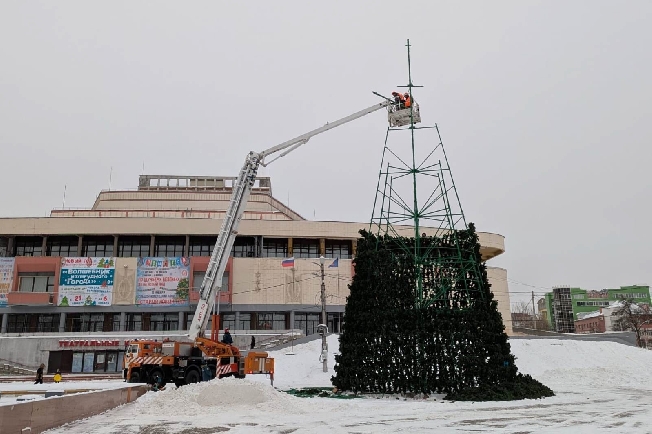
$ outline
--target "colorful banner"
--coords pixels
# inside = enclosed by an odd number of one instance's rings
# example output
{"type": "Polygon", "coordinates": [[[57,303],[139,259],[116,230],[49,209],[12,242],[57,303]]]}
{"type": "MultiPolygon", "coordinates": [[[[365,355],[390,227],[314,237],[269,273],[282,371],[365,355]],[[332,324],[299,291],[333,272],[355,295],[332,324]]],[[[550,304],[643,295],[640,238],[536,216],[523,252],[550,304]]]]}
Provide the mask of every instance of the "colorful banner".
{"type": "Polygon", "coordinates": [[[138,259],[136,290],[136,304],[143,306],[189,306],[189,289],[190,259],[186,257],[145,257],[138,259]]]}
{"type": "Polygon", "coordinates": [[[115,272],[115,258],[109,257],[63,257],[61,265],[57,306],[71,307],[88,306],[111,306],[115,272]]]}
{"type": "Polygon", "coordinates": [[[13,277],[15,258],[0,258],[0,307],[7,307],[7,295],[11,290],[13,281],[13,277]]]}

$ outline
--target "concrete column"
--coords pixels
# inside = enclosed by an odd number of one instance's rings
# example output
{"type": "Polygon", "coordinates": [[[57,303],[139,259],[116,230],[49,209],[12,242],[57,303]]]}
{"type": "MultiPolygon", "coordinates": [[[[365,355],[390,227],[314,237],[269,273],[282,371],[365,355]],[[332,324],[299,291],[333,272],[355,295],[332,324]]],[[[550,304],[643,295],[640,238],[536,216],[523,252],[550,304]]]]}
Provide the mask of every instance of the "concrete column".
{"type": "Polygon", "coordinates": [[[354,257],[356,256],[357,248],[357,240],[355,239],[353,240],[352,241],[352,247],[351,254],[352,252],[352,257],[354,257]]]}
{"type": "Polygon", "coordinates": [[[9,313],[3,313],[2,315],[2,319],[0,333],[5,334],[3,333],[7,333],[7,326],[9,313]]]}
{"type": "Polygon", "coordinates": [[[295,311],[290,311],[290,329],[294,329],[295,315],[295,311]]]}
{"type": "Polygon", "coordinates": [[[322,237],[319,241],[319,254],[325,256],[325,239],[323,238],[322,237]]]}
{"type": "Polygon", "coordinates": [[[155,236],[153,235],[151,235],[150,240],[150,245],[149,256],[153,257],[154,255],[155,257],[155,236]]]}
{"type": "Polygon", "coordinates": [[[179,314],[179,325],[178,329],[181,330],[185,330],[186,327],[185,314],[183,311],[180,311],[179,314]]]}
{"type": "Polygon", "coordinates": [[[190,236],[188,235],[186,235],[185,241],[184,252],[184,256],[187,257],[189,256],[189,252],[190,236]]]}
{"type": "Polygon", "coordinates": [[[126,312],[121,312],[120,317],[120,331],[127,331],[126,318],[126,312]]]}
{"type": "Polygon", "coordinates": [[[114,235],[113,255],[114,257],[118,257],[119,255],[118,248],[119,244],[118,235],[114,235]]]}
{"type": "Polygon", "coordinates": [[[290,238],[288,238],[288,257],[291,257],[293,254],[293,240],[290,236],[290,238]]]}
{"type": "Polygon", "coordinates": [[[48,237],[43,235],[42,244],[41,256],[47,256],[47,241],[48,237]]]}
{"type": "Polygon", "coordinates": [[[66,314],[65,312],[61,312],[60,316],[59,327],[59,333],[63,333],[65,332],[66,314]]]}
{"type": "Polygon", "coordinates": [[[241,312],[237,311],[235,313],[235,324],[234,329],[236,330],[240,330],[239,326],[240,318],[240,313],[241,312]]]}
{"type": "Polygon", "coordinates": [[[83,235],[82,235],[78,236],[77,252],[78,252],[77,256],[82,257],[83,241],[83,235]]]}

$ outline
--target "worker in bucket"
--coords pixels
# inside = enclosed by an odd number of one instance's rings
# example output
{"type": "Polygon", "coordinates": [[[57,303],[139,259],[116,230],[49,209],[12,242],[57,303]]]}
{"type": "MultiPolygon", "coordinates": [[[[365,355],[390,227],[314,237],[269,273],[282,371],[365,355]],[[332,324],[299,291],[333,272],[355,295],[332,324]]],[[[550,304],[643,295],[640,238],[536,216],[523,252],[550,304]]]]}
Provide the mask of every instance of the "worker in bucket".
{"type": "Polygon", "coordinates": [[[404,107],[405,99],[403,95],[395,91],[391,93],[394,97],[395,106],[395,110],[403,109],[404,107]]]}
{"type": "Polygon", "coordinates": [[[409,108],[411,106],[412,102],[412,100],[409,94],[409,93],[406,92],[404,95],[404,99],[405,103],[404,102],[405,108],[409,108]]]}
{"type": "Polygon", "coordinates": [[[233,344],[233,340],[228,328],[226,328],[224,333],[223,335],[222,342],[226,344],[231,345],[233,344]]]}

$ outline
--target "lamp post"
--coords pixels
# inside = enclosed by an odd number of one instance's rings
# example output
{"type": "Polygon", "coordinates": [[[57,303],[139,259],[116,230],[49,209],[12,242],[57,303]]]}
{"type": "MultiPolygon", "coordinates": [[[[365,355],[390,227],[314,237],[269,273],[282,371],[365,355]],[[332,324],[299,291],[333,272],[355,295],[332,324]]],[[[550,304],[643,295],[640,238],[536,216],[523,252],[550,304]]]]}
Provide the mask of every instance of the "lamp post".
{"type": "Polygon", "coordinates": [[[327,325],[326,302],[325,276],[324,267],[325,260],[324,256],[320,256],[321,286],[321,302],[322,306],[321,319],[322,349],[320,358],[322,359],[323,367],[323,372],[328,372],[327,359],[328,352],[327,341],[327,325]]]}

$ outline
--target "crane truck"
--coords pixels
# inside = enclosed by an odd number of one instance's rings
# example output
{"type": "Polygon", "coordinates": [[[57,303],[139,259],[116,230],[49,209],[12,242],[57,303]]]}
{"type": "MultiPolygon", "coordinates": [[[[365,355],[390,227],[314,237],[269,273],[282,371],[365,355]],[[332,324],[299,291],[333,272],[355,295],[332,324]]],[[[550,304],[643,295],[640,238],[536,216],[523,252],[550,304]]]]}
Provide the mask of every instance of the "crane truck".
{"type": "Polygon", "coordinates": [[[205,337],[210,312],[213,308],[236,234],[260,166],[265,166],[295,150],[315,136],[384,108],[388,109],[388,120],[391,127],[400,127],[421,121],[418,103],[413,100],[411,107],[406,108],[396,105],[394,101],[374,92],[385,100],[369,107],[263,151],[249,153],[232,188],[232,195],[208,265],[206,273],[199,290],[199,298],[187,340],[181,341],[166,339],[162,341],[139,339],[127,342],[125,351],[123,376],[126,381],[164,384],[174,382],[177,386],[217,378],[232,376],[243,378],[248,374],[268,374],[273,385],[274,371],[274,359],[269,357],[267,352],[253,351],[242,352],[235,346],[218,341],[219,315],[213,315],[211,339],[205,337]]]}

